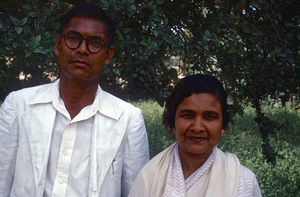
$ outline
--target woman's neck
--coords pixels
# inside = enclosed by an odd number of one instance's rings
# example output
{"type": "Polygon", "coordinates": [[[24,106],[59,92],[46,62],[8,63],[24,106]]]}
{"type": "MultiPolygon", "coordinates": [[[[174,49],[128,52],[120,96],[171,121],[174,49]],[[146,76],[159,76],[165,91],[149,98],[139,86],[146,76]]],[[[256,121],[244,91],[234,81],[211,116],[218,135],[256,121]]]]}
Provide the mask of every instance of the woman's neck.
{"type": "Polygon", "coordinates": [[[202,166],[202,165],[207,159],[211,153],[202,155],[191,154],[187,153],[178,146],[178,150],[182,166],[183,174],[185,179],[189,177],[192,174],[199,168],[202,166]]]}

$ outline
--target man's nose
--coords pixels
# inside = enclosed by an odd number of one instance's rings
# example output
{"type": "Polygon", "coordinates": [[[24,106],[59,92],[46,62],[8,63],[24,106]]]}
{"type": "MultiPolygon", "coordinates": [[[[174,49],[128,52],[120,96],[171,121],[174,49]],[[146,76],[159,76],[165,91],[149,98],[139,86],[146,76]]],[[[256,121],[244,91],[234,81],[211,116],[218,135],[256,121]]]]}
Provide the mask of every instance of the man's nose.
{"type": "Polygon", "coordinates": [[[83,39],[77,50],[77,52],[78,50],[80,54],[88,54],[89,52],[88,47],[87,40],[83,39]]]}

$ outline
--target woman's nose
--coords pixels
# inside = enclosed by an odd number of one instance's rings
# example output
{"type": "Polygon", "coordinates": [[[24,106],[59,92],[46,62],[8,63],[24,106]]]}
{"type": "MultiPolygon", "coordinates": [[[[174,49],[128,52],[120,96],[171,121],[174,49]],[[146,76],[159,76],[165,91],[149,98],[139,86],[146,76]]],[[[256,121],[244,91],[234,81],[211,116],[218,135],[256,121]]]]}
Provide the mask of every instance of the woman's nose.
{"type": "Polygon", "coordinates": [[[195,132],[200,132],[204,130],[205,126],[204,120],[200,117],[196,117],[193,122],[193,126],[192,127],[195,132]]]}

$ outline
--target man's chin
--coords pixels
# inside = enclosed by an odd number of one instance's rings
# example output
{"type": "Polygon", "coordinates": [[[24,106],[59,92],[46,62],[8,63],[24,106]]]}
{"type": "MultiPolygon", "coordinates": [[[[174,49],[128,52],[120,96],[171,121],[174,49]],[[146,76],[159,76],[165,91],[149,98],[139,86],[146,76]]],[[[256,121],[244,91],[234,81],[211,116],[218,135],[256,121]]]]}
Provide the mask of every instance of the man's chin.
{"type": "Polygon", "coordinates": [[[60,78],[63,78],[67,80],[87,82],[96,82],[94,81],[98,82],[99,80],[99,76],[96,75],[92,76],[86,75],[86,73],[70,73],[65,71],[61,71],[60,76],[60,78]]]}

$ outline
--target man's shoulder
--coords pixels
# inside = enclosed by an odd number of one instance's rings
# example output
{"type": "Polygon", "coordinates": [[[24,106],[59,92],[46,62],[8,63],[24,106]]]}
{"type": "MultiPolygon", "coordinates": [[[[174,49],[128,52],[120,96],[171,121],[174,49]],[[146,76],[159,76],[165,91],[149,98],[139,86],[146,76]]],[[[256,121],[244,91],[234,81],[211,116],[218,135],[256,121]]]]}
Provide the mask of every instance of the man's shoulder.
{"type": "Polygon", "coordinates": [[[14,93],[16,95],[21,95],[27,97],[31,96],[31,95],[36,93],[47,88],[53,84],[54,83],[46,83],[48,84],[43,84],[30,87],[23,88],[19,90],[14,91],[11,93],[14,93]]]}
{"type": "Polygon", "coordinates": [[[130,103],[119,98],[105,91],[102,91],[103,94],[101,99],[104,99],[105,101],[110,103],[110,104],[115,106],[120,109],[132,111],[133,110],[135,111],[140,109],[136,107],[130,103]]]}
{"type": "Polygon", "coordinates": [[[46,83],[48,84],[44,84],[31,87],[24,88],[19,90],[13,91],[6,97],[6,100],[10,100],[22,103],[27,103],[31,101],[37,97],[37,96],[42,94],[43,92],[47,92],[44,90],[46,90],[54,83],[46,83]]]}

